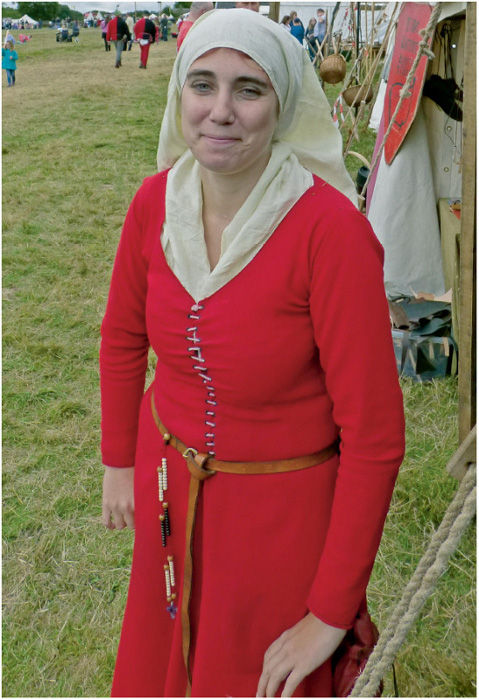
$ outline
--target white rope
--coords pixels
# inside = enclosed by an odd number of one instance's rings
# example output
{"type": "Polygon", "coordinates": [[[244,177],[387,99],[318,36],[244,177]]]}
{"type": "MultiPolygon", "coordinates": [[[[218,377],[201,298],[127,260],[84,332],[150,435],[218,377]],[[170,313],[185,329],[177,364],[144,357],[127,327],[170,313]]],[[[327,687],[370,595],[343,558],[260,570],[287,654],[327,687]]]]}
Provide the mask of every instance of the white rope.
{"type": "Polygon", "coordinates": [[[426,551],[420,561],[399,602],[394,610],[371,655],[362,673],[358,678],[351,693],[351,697],[373,697],[376,692],[385,673],[392,663],[409,630],[419,614],[422,607],[435,588],[438,580],[447,568],[448,560],[455,550],[465,530],[476,512],[476,465],[470,465],[438,529],[434,534],[426,551]]]}

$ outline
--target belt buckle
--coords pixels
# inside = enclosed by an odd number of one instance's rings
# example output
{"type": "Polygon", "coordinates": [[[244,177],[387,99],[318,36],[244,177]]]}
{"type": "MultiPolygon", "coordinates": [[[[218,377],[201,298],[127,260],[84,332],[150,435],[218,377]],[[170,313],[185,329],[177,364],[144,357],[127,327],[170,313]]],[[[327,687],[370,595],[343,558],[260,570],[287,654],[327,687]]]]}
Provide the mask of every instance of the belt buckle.
{"type": "Polygon", "coordinates": [[[212,476],[217,473],[213,470],[207,469],[204,465],[206,464],[209,458],[209,455],[199,453],[199,451],[192,447],[187,447],[182,455],[186,460],[190,460],[194,465],[198,469],[205,475],[212,476]],[[195,458],[200,454],[200,460],[202,461],[197,461],[195,458]]]}

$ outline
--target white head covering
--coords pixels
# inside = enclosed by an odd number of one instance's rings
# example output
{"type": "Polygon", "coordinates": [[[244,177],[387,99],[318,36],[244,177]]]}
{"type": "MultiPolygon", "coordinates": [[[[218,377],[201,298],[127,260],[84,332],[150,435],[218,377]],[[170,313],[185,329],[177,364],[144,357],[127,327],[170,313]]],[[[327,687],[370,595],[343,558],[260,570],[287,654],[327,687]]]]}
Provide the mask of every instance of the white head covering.
{"type": "Polygon", "coordinates": [[[306,52],[297,40],[270,19],[244,8],[208,11],[197,20],[184,41],[174,64],[168,90],[168,100],[160,131],[158,154],[158,170],[172,168],[168,175],[166,195],[166,212],[162,243],[168,263],[180,281],[196,301],[206,298],[230,280],[252,259],[290,209],[313,183],[311,172],[337,188],[357,205],[357,193],[343,163],[341,136],[332,121],[330,107],[306,52]],[[220,260],[211,272],[207,256],[202,223],[202,199],[199,166],[184,140],[181,127],[181,94],[189,68],[201,55],[215,48],[229,48],[241,51],[257,62],[270,79],[278,99],[280,108],[277,127],[274,134],[272,155],[267,167],[245,202],[223,233],[220,260]]]}

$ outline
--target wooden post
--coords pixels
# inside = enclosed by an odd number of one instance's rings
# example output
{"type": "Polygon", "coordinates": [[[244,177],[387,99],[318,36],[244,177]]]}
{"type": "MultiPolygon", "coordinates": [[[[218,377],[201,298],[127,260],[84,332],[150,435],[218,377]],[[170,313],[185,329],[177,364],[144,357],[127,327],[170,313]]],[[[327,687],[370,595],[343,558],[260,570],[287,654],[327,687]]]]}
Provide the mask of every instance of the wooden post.
{"type": "Polygon", "coordinates": [[[447,472],[460,481],[466,473],[470,465],[476,463],[476,425],[463,441],[461,442],[459,447],[446,466],[447,472]]]}
{"type": "Polygon", "coordinates": [[[459,348],[459,374],[458,379],[459,401],[459,444],[465,439],[476,422],[476,349],[475,345],[476,327],[476,315],[475,300],[476,294],[475,267],[476,249],[475,245],[476,185],[476,10],[476,2],[468,2],[466,12],[466,24],[464,66],[463,141],[462,200],[460,250],[460,269],[458,318],[459,334],[458,342],[459,348]]]}
{"type": "Polygon", "coordinates": [[[280,2],[270,2],[269,5],[269,18],[273,20],[278,23],[279,22],[280,2]]]}

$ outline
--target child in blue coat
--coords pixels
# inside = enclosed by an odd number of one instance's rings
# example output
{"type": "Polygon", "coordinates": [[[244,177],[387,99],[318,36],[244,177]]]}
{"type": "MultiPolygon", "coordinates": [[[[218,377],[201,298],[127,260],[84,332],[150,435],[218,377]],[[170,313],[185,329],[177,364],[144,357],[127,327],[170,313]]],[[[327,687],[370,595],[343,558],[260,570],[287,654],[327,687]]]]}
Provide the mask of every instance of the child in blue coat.
{"type": "Polygon", "coordinates": [[[2,48],[2,69],[6,70],[8,86],[6,87],[13,87],[15,84],[15,80],[16,62],[18,59],[18,53],[14,50],[12,41],[7,41],[4,48],[2,48]]]}

